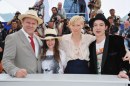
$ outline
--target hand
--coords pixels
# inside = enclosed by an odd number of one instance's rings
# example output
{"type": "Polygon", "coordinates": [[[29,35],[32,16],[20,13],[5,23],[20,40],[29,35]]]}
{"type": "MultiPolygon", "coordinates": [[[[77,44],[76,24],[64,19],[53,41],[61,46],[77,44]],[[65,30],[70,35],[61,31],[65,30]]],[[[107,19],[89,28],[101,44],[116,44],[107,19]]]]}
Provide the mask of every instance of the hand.
{"type": "Polygon", "coordinates": [[[122,71],[120,71],[118,75],[119,78],[122,78],[129,79],[128,75],[124,72],[122,71]]]}
{"type": "Polygon", "coordinates": [[[20,69],[16,72],[15,76],[18,78],[23,78],[27,76],[27,72],[26,69],[20,69]]]}
{"type": "Polygon", "coordinates": [[[123,57],[123,61],[129,61],[130,64],[130,52],[127,52],[125,56],[123,57]]]}
{"type": "Polygon", "coordinates": [[[60,21],[61,21],[61,17],[59,16],[57,16],[57,20],[60,21]]]}

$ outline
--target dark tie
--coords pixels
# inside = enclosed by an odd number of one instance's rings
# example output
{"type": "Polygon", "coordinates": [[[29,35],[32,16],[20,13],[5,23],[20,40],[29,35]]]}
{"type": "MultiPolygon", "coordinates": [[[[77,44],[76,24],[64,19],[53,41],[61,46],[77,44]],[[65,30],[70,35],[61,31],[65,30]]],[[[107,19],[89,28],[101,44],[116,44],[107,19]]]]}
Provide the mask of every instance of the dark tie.
{"type": "Polygon", "coordinates": [[[31,42],[30,43],[35,53],[35,46],[34,42],[33,37],[28,36],[30,37],[29,38],[31,42]]]}

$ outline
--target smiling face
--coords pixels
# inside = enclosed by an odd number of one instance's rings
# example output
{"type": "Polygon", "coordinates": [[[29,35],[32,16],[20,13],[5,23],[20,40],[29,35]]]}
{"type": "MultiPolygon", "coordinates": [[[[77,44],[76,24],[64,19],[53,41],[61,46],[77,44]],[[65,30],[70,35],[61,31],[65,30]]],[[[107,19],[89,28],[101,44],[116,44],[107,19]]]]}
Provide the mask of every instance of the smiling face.
{"type": "Polygon", "coordinates": [[[47,42],[46,43],[48,47],[48,49],[53,50],[55,45],[55,39],[49,39],[45,41],[47,42]]]}
{"type": "Polygon", "coordinates": [[[38,25],[38,21],[32,18],[24,18],[22,22],[23,28],[25,31],[27,33],[32,36],[38,25]]]}
{"type": "Polygon", "coordinates": [[[94,24],[93,25],[93,33],[94,33],[96,37],[104,36],[105,34],[105,32],[107,28],[107,26],[106,26],[104,21],[100,20],[95,20],[94,24]]]}

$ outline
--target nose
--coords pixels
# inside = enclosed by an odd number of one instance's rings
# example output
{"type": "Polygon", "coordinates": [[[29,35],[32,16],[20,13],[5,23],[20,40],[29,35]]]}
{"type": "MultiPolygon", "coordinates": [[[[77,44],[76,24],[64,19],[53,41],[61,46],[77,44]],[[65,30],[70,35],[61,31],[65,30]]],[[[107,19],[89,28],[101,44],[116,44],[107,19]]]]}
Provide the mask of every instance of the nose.
{"type": "Polygon", "coordinates": [[[33,24],[30,23],[30,25],[29,23],[30,27],[33,27],[33,24]]]}
{"type": "Polygon", "coordinates": [[[98,25],[97,24],[96,29],[100,29],[100,26],[98,25]]]}
{"type": "Polygon", "coordinates": [[[77,26],[74,26],[74,29],[78,29],[77,26]]]}

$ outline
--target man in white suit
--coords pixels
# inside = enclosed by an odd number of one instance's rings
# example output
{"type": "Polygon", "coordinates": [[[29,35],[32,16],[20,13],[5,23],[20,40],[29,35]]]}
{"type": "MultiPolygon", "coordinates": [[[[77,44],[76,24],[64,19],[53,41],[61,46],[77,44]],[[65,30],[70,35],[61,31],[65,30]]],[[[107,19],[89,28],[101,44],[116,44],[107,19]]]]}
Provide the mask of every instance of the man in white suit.
{"type": "Polygon", "coordinates": [[[22,77],[26,77],[27,74],[38,73],[42,72],[41,71],[40,62],[39,57],[41,49],[40,51],[40,49],[42,45],[42,43],[39,38],[39,37],[34,34],[35,29],[36,31],[37,26],[43,22],[42,19],[39,18],[36,11],[32,10],[28,10],[25,14],[20,15],[19,18],[21,21],[23,26],[21,30],[12,34],[8,35],[5,41],[5,47],[4,51],[3,58],[2,62],[4,70],[10,75],[13,76],[20,78],[22,77]]]}

